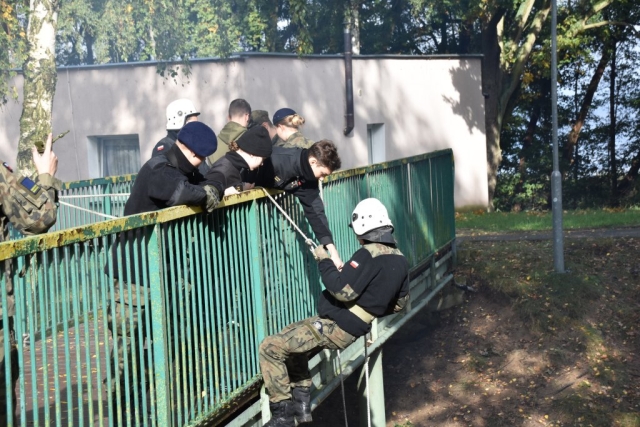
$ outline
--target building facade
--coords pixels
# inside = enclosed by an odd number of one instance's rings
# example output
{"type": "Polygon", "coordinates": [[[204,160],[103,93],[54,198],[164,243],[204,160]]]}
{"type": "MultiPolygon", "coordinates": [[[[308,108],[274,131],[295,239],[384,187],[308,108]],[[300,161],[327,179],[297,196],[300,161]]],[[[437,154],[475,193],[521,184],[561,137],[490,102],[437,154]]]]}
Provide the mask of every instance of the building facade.
{"type": "MultiPolygon", "coordinates": [[[[190,98],[202,114],[198,118],[218,132],[226,124],[228,105],[232,99],[244,98],[256,109],[266,110],[272,115],[278,108],[291,107],[307,120],[302,133],[312,140],[329,139],[337,144],[345,169],[446,148],[453,148],[456,168],[455,201],[457,207],[486,206],[488,202],[484,101],[482,93],[481,58],[477,56],[354,56],[353,64],[354,129],[345,137],[345,67],[343,57],[339,55],[301,57],[287,54],[244,53],[226,60],[213,59],[193,61],[188,77],[181,72],[175,77],[160,77],[155,62],[59,68],[53,113],[53,130],[55,134],[69,130],[68,134],[53,146],[59,158],[59,177],[66,182],[134,172],[149,158],[153,147],[165,134],[165,107],[177,98],[190,98]]],[[[19,98],[0,109],[0,158],[14,164],[16,157],[22,104],[19,98]]],[[[17,75],[11,83],[22,93],[22,75],[17,75]]]]}

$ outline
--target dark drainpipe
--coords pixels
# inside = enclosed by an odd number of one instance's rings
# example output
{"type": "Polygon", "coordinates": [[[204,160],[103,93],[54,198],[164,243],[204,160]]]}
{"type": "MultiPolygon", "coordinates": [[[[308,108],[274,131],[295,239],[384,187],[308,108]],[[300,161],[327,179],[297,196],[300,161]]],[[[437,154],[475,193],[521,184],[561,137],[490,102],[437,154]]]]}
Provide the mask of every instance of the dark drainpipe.
{"type": "Polygon", "coordinates": [[[354,127],[354,109],[353,90],[352,67],[352,50],[350,26],[350,22],[345,22],[344,33],[344,50],[345,72],[346,106],[346,112],[345,116],[346,120],[346,125],[343,132],[345,136],[350,134],[354,127]]]}

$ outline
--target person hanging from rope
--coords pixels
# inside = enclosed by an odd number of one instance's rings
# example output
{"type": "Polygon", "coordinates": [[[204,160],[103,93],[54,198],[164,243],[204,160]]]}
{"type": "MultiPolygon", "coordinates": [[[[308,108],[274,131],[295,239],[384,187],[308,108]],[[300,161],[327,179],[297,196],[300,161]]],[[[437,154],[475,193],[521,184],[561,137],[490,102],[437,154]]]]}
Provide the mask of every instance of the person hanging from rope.
{"type": "MultiPolygon", "coordinates": [[[[62,184],[55,176],[58,164],[58,158],[52,150],[52,134],[47,139],[43,153],[39,154],[35,146],[33,150],[33,159],[38,175],[34,181],[13,171],[7,163],[0,160],[0,227],[0,242],[9,240],[9,222],[17,230],[25,235],[31,235],[44,233],[55,224],[57,217],[57,196],[62,184]]],[[[13,261],[9,259],[3,262],[5,288],[7,305],[3,307],[0,296],[0,425],[5,426],[11,421],[14,425],[18,425],[15,412],[16,404],[16,384],[19,378],[18,351],[15,339],[14,317],[15,313],[15,300],[12,282],[13,261]],[[12,396],[12,412],[6,411],[8,394],[12,396]],[[9,388],[5,386],[7,370],[10,374],[9,388]],[[9,342],[9,352],[5,354],[5,341],[9,342]]]]}
{"type": "Polygon", "coordinates": [[[215,186],[218,190],[220,194],[229,195],[234,194],[251,189],[255,185],[248,183],[242,181],[242,173],[247,170],[253,171],[262,165],[265,159],[271,155],[272,151],[272,146],[268,131],[263,126],[255,126],[247,131],[235,141],[229,143],[229,151],[221,158],[216,161],[211,167],[205,176],[205,184],[210,184],[215,186]]]}
{"type": "Polygon", "coordinates": [[[308,149],[294,148],[274,147],[270,158],[266,160],[257,173],[253,175],[246,172],[243,177],[245,182],[255,182],[256,186],[280,189],[292,194],[300,201],[305,215],[317,239],[329,251],[332,260],[338,269],[342,268],[343,263],[333,241],[333,237],[326,216],[318,185],[318,181],[328,176],[333,172],[341,167],[341,161],[334,143],[328,140],[322,140],[315,143],[308,149]]]}
{"type": "Polygon", "coordinates": [[[350,225],[362,246],[339,271],[321,244],[316,248],[315,254],[325,289],[319,298],[317,315],[289,325],[277,334],[265,338],[259,348],[260,367],[269,398],[272,418],[265,426],[274,427],[293,427],[296,423],[311,422],[310,394],[311,378],[308,367],[308,360],[323,349],[341,350],[370,331],[373,319],[398,312],[403,309],[409,299],[409,263],[398,248],[392,234],[394,229],[385,207],[380,201],[372,197],[360,202],[353,211],[350,225]]]}

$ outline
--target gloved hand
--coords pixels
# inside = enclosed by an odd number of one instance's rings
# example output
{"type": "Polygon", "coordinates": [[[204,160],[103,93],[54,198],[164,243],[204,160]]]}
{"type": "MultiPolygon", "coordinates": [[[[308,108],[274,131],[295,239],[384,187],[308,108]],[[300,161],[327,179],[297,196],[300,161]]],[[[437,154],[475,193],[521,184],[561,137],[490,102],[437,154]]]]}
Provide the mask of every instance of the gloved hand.
{"type": "Polygon", "coordinates": [[[329,259],[330,257],[328,253],[323,245],[318,245],[314,250],[314,257],[316,261],[320,261],[324,259],[329,259]]]}
{"type": "Polygon", "coordinates": [[[213,185],[205,185],[203,188],[207,195],[206,204],[206,208],[205,206],[207,212],[212,212],[220,202],[220,199],[218,191],[213,185]]]}

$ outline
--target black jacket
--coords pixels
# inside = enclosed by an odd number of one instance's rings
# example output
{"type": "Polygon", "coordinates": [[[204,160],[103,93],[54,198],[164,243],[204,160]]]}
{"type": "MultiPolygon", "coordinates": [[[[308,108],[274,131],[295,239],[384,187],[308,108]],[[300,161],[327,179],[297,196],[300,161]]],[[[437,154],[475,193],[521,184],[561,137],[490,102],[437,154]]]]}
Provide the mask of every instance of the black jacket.
{"type": "Polygon", "coordinates": [[[249,170],[249,166],[245,160],[236,151],[229,151],[212,165],[205,175],[205,183],[214,185],[218,190],[219,194],[223,196],[225,189],[235,186],[238,191],[242,191],[242,187],[243,179],[242,174],[249,170]]]}
{"type": "MultiPolygon", "coordinates": [[[[167,154],[175,144],[178,134],[179,130],[168,130],[167,135],[163,138],[156,144],[152,150],[151,157],[153,158],[162,154],[167,154]]],[[[203,161],[198,168],[201,174],[205,175],[209,168],[205,161],[203,161]]]]}
{"type": "Polygon", "coordinates": [[[387,245],[380,243],[368,243],[354,253],[351,259],[344,264],[342,271],[338,270],[331,259],[324,259],[318,263],[325,289],[322,293],[318,303],[318,313],[320,317],[332,319],[345,331],[356,337],[362,336],[369,332],[370,326],[348,310],[345,304],[355,303],[369,313],[378,318],[393,313],[398,301],[408,296],[409,290],[409,283],[408,276],[409,266],[408,262],[401,252],[393,245],[387,245]]]}
{"type": "MultiPolygon", "coordinates": [[[[136,178],[124,209],[125,216],[155,211],[169,207],[183,205],[205,206],[207,197],[205,190],[199,185],[205,180],[197,168],[190,164],[176,144],[164,153],[152,158],[143,165],[136,178]]],[[[114,278],[129,282],[126,265],[129,258],[131,271],[134,271],[134,247],[139,246],[136,242],[146,238],[142,229],[135,229],[119,234],[117,244],[113,246],[112,258],[114,273],[114,278]],[[121,255],[122,271],[118,272],[117,263],[118,248],[121,255]],[[130,252],[127,257],[125,247],[130,252]]],[[[138,276],[130,281],[136,283],[141,283],[143,272],[138,269],[138,276]]],[[[143,252],[138,248],[138,265],[142,266],[143,252]]],[[[105,268],[105,273],[109,274],[108,264],[105,268]]]]}
{"type": "MultiPolygon", "coordinates": [[[[308,149],[274,147],[271,157],[265,160],[263,165],[258,171],[255,181],[257,186],[280,189],[292,194],[297,197],[302,205],[305,215],[318,241],[323,245],[332,244],[333,239],[325,213],[324,206],[318,186],[318,182],[308,161],[308,149]]],[[[245,177],[244,182],[253,182],[250,177],[245,177]]]]}
{"type": "Polygon", "coordinates": [[[151,154],[152,158],[164,153],[168,152],[170,148],[174,145],[176,140],[177,140],[178,130],[168,130],[167,135],[158,142],[154,147],[151,154]]]}
{"type": "Polygon", "coordinates": [[[174,145],[165,153],[152,158],[143,165],[136,178],[129,197],[124,207],[124,215],[130,215],[153,211],[173,206],[188,205],[204,206],[206,202],[206,191],[199,185],[205,180],[198,168],[190,164],[177,145],[174,145]]]}

